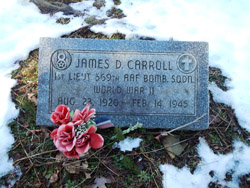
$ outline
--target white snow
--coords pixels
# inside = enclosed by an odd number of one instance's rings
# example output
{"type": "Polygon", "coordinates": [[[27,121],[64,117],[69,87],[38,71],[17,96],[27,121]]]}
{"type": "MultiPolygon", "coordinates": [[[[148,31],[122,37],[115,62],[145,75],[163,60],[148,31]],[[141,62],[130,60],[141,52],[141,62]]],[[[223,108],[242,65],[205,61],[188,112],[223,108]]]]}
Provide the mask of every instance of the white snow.
{"type": "MultiPolygon", "coordinates": [[[[250,65],[249,61],[250,57],[250,26],[248,23],[250,19],[250,1],[246,0],[205,0],[201,1],[193,0],[139,0],[135,1],[131,0],[121,0],[121,5],[115,7],[122,9],[127,17],[120,19],[108,19],[105,24],[93,26],[91,29],[95,32],[101,32],[108,35],[118,32],[125,34],[127,39],[136,39],[140,36],[144,36],[153,37],[158,40],[167,40],[171,39],[185,41],[205,41],[209,42],[209,58],[210,66],[214,66],[220,68],[225,76],[229,77],[231,80],[226,83],[229,90],[225,92],[221,90],[212,82],[209,87],[216,101],[225,103],[234,109],[239,122],[241,126],[250,132],[250,118],[249,114],[250,110],[250,79],[249,75],[250,65]]],[[[69,17],[71,20],[69,24],[65,25],[56,24],[56,19],[62,16],[60,12],[52,16],[40,14],[39,9],[27,0],[10,0],[1,4],[0,11],[0,32],[1,36],[0,47],[0,82],[1,86],[0,101],[0,136],[2,139],[0,143],[0,176],[6,174],[9,170],[13,169],[11,160],[8,159],[7,153],[14,141],[7,124],[11,119],[15,118],[18,112],[10,99],[10,89],[15,83],[9,76],[10,71],[16,68],[15,61],[26,59],[30,51],[38,47],[39,37],[57,37],[86,25],[84,18],[93,15],[100,19],[104,18],[107,19],[106,11],[113,6],[113,0],[106,0],[106,6],[99,9],[92,7],[93,1],[85,1],[70,5],[86,14],[82,18],[76,17],[69,17]]],[[[186,187],[207,187],[208,182],[217,180],[222,184],[231,187],[237,187],[239,175],[250,173],[249,164],[249,147],[238,141],[234,141],[234,149],[232,153],[225,155],[216,155],[210,150],[205,141],[201,139],[198,149],[199,154],[202,159],[198,167],[192,175],[187,167],[180,169],[170,165],[162,165],[160,169],[164,172],[163,179],[165,187],[183,187],[179,183],[184,182],[186,187]],[[232,182],[224,182],[225,173],[231,170],[234,170],[232,182]],[[208,174],[210,170],[214,170],[215,174],[213,178],[208,174]]],[[[139,147],[141,140],[129,140],[126,145],[121,144],[121,150],[133,150],[129,146],[139,147]]]]}
{"type": "Polygon", "coordinates": [[[120,150],[124,152],[128,151],[132,151],[134,148],[138,148],[140,146],[140,142],[143,140],[140,138],[135,138],[127,137],[127,138],[117,143],[114,143],[113,148],[112,146],[113,150],[115,148],[120,148],[120,150]]]}
{"type": "Polygon", "coordinates": [[[15,83],[15,81],[5,77],[2,71],[0,71],[0,83],[2,88],[2,92],[0,92],[0,96],[1,100],[0,99],[0,104],[2,108],[0,108],[0,136],[1,140],[0,145],[0,177],[6,173],[13,168],[12,165],[12,159],[10,162],[7,153],[11,147],[11,146],[14,142],[14,139],[10,132],[9,128],[6,125],[10,119],[16,117],[19,111],[15,109],[15,105],[11,102],[10,94],[10,90],[11,88],[15,83]]]}
{"type": "MultiPolygon", "coordinates": [[[[120,32],[126,34],[126,39],[136,38],[136,35],[153,37],[158,40],[168,40],[171,38],[182,41],[205,41],[209,42],[209,60],[210,66],[214,66],[220,68],[225,76],[228,76],[232,80],[226,84],[231,89],[223,94],[222,98],[230,98],[231,106],[234,109],[241,126],[250,132],[250,117],[248,114],[250,111],[250,102],[249,98],[250,94],[250,79],[249,75],[250,65],[249,61],[250,57],[249,48],[250,50],[250,25],[246,23],[250,18],[250,1],[246,0],[206,0],[202,1],[192,0],[139,0],[135,1],[131,0],[122,0],[118,8],[122,9],[126,16],[125,18],[108,20],[105,25],[97,25],[92,27],[91,30],[108,34],[116,32],[120,32]]],[[[107,0],[109,3],[111,0],[107,0]]]]}
{"type": "Polygon", "coordinates": [[[213,98],[216,102],[223,103],[229,106],[232,106],[233,101],[232,97],[228,92],[224,91],[221,89],[217,87],[217,86],[213,81],[211,84],[210,82],[208,87],[211,92],[213,96],[213,98]]]}
{"type": "Polygon", "coordinates": [[[10,130],[7,126],[7,123],[17,116],[18,112],[15,108],[15,105],[11,102],[10,93],[10,88],[15,85],[15,81],[10,79],[10,71],[16,68],[15,61],[26,59],[30,51],[38,47],[40,37],[57,37],[61,35],[77,29],[81,26],[82,22],[81,18],[68,17],[72,19],[69,24],[65,25],[56,24],[56,19],[61,16],[60,12],[52,17],[48,15],[42,15],[35,5],[27,0],[10,0],[0,4],[0,32],[1,36],[0,49],[0,83],[1,87],[0,98],[0,136],[1,140],[0,145],[0,177],[7,173],[9,170],[13,169],[12,165],[12,161],[8,159],[7,153],[14,142],[14,137],[10,134],[10,130]]]}
{"type": "Polygon", "coordinates": [[[249,158],[250,154],[250,148],[246,145],[239,141],[234,141],[234,148],[233,152],[225,155],[218,154],[214,154],[204,139],[200,137],[200,142],[197,148],[199,156],[201,160],[192,175],[188,167],[184,167],[180,170],[172,165],[166,164],[160,166],[160,169],[163,173],[163,184],[164,188],[168,187],[169,188],[184,188],[188,187],[197,188],[207,188],[210,182],[217,182],[223,186],[227,186],[231,188],[235,188],[239,187],[239,178],[243,175],[248,174],[250,170],[250,162],[249,158]],[[226,173],[232,173],[232,181],[225,181],[226,173]],[[213,177],[208,173],[213,172],[213,177]]]}

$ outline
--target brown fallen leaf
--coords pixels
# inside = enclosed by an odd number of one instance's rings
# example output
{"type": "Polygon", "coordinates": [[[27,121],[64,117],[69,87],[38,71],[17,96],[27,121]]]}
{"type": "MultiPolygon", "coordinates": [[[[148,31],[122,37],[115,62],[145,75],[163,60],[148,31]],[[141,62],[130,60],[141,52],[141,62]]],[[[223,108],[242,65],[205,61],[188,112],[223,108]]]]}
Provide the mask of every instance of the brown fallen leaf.
{"type": "Polygon", "coordinates": [[[35,103],[36,106],[37,104],[37,98],[35,93],[28,93],[27,95],[29,100],[30,100],[35,103]]]}
{"type": "Polygon", "coordinates": [[[43,137],[48,138],[50,138],[50,133],[48,132],[48,128],[44,127],[42,127],[41,130],[43,134],[43,137]]]}
{"type": "Polygon", "coordinates": [[[81,163],[80,161],[75,162],[77,163],[69,164],[65,162],[63,163],[63,167],[71,174],[79,174],[80,172],[80,167],[81,169],[80,165],[81,166],[80,162],[81,163]]]}
{"type": "Polygon", "coordinates": [[[160,144],[161,142],[161,140],[165,137],[169,135],[166,133],[162,133],[154,138],[159,142],[160,144]]]}
{"type": "Polygon", "coordinates": [[[91,173],[84,172],[86,180],[87,179],[91,179],[91,173]]]}
{"type": "Polygon", "coordinates": [[[56,155],[56,162],[60,162],[64,160],[65,159],[64,155],[60,152],[57,154],[56,155]]]}
{"type": "Polygon", "coordinates": [[[160,140],[161,136],[162,135],[159,135],[154,138],[160,143],[162,142],[160,140]]]}
{"type": "Polygon", "coordinates": [[[180,138],[179,136],[175,136],[169,135],[167,136],[166,136],[161,139],[161,143],[165,146],[165,148],[170,157],[173,159],[176,157],[174,156],[179,156],[184,150],[187,145],[186,143],[178,143],[180,142],[180,138]]]}
{"type": "Polygon", "coordinates": [[[36,183],[32,185],[35,186],[33,187],[40,188],[42,184],[40,183],[36,183]]]}
{"type": "Polygon", "coordinates": [[[52,173],[52,174],[49,181],[51,183],[55,183],[58,179],[58,175],[59,171],[57,170],[56,172],[52,173]]]}
{"type": "Polygon", "coordinates": [[[108,188],[104,185],[107,183],[111,183],[111,180],[107,178],[101,177],[100,178],[96,178],[94,182],[96,184],[91,185],[91,188],[108,188]]]}
{"type": "Polygon", "coordinates": [[[86,160],[85,162],[81,164],[81,169],[85,169],[84,170],[88,169],[88,162],[86,160]]]}

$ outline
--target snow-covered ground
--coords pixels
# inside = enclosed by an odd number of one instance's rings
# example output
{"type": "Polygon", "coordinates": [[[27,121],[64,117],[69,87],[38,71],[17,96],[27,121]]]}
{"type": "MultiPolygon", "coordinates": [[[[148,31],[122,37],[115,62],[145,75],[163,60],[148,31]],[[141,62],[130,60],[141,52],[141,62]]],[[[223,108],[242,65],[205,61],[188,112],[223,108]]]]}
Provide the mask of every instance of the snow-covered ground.
{"type": "Polygon", "coordinates": [[[124,152],[128,151],[132,151],[134,148],[138,148],[140,146],[140,142],[143,140],[140,138],[135,138],[127,137],[127,138],[117,143],[116,141],[112,147],[113,149],[117,148],[121,148],[119,149],[124,152]]]}
{"type": "Polygon", "coordinates": [[[42,15],[37,7],[32,3],[27,0],[10,0],[0,4],[0,37],[1,35],[0,44],[0,83],[1,87],[0,98],[0,138],[2,138],[0,145],[0,177],[13,168],[12,165],[12,160],[8,161],[8,157],[7,153],[14,141],[13,137],[10,133],[7,123],[17,116],[18,112],[15,108],[15,105],[11,102],[10,93],[11,87],[15,85],[15,81],[10,78],[10,71],[17,67],[14,63],[18,60],[23,60],[27,58],[30,51],[38,47],[40,37],[58,37],[64,34],[77,29],[81,27],[82,22],[82,18],[75,18],[67,25],[56,24],[56,19],[62,14],[58,14],[51,17],[48,15],[42,15]]]}
{"type": "MultiPolygon", "coordinates": [[[[250,63],[248,62],[250,58],[250,26],[248,23],[250,19],[250,0],[199,0],[139,0],[135,1],[131,0],[122,0],[118,8],[122,9],[126,17],[121,19],[108,19],[105,24],[93,26],[91,29],[96,32],[102,32],[109,35],[116,32],[125,33],[127,39],[135,39],[139,36],[146,36],[153,37],[158,40],[168,40],[172,37],[174,40],[189,41],[205,41],[209,42],[209,60],[210,66],[214,66],[220,68],[224,75],[232,79],[226,83],[229,89],[227,92],[223,92],[212,83],[210,88],[216,100],[225,103],[233,108],[241,126],[250,132],[250,84],[250,63]]],[[[57,18],[63,15],[58,13],[52,17],[40,14],[39,9],[27,0],[10,0],[1,3],[0,12],[0,82],[2,90],[0,94],[1,98],[0,103],[0,136],[2,139],[0,143],[0,177],[12,169],[12,161],[8,159],[7,153],[14,141],[7,124],[12,118],[16,117],[18,112],[10,101],[10,89],[15,83],[9,76],[10,71],[16,68],[15,61],[25,59],[28,55],[29,51],[38,47],[39,38],[48,36],[53,37],[57,37],[61,35],[77,29],[82,26],[86,25],[83,20],[89,16],[94,15],[98,18],[107,18],[106,11],[113,6],[113,0],[106,0],[106,5],[99,10],[92,6],[94,1],[84,1],[80,3],[71,4],[72,7],[85,13],[83,17],[71,17],[70,23],[66,25],[55,24],[57,18]]],[[[228,186],[237,187],[239,175],[250,173],[249,165],[250,155],[249,147],[235,140],[235,148],[232,154],[218,156],[212,153],[205,141],[201,139],[198,149],[202,162],[206,164],[195,171],[192,176],[187,168],[179,169],[170,165],[160,166],[163,173],[163,183],[165,187],[184,187],[186,181],[191,182],[190,187],[207,187],[206,182],[200,182],[207,178],[211,178],[208,174],[208,169],[219,173],[214,178],[223,183],[223,177],[228,170],[237,171],[234,175],[233,180],[228,186]],[[208,152],[210,157],[204,156],[204,151],[208,152]],[[219,171],[224,165],[228,166],[219,171]],[[239,154],[244,152],[244,156],[239,154]]]]}
{"type": "Polygon", "coordinates": [[[213,153],[204,139],[200,137],[200,142],[197,148],[199,156],[201,159],[192,175],[190,169],[186,167],[179,169],[171,165],[166,164],[160,166],[160,170],[164,173],[163,178],[163,186],[170,188],[207,188],[210,182],[215,182],[224,186],[232,188],[237,188],[239,185],[239,177],[246,174],[250,173],[250,162],[249,158],[250,152],[250,148],[246,145],[239,141],[234,141],[234,151],[226,155],[217,155],[213,153]],[[225,176],[227,172],[232,175],[232,181],[225,181],[225,176]]]}

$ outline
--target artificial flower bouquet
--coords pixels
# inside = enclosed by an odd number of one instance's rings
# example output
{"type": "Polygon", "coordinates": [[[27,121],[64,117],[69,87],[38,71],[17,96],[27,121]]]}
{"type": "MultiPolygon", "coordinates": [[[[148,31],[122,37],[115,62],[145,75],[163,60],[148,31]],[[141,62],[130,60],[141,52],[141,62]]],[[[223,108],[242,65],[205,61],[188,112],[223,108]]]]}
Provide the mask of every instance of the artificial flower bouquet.
{"type": "Polygon", "coordinates": [[[59,105],[51,115],[51,121],[60,126],[53,130],[50,135],[53,140],[54,144],[58,150],[62,152],[67,158],[71,158],[75,157],[79,159],[79,157],[85,153],[91,148],[97,149],[102,147],[104,143],[104,139],[101,135],[96,133],[97,128],[95,122],[90,118],[93,118],[95,114],[96,110],[94,109],[90,109],[90,104],[87,104],[82,111],[76,109],[75,112],[70,112],[70,108],[65,105],[59,105]]]}

